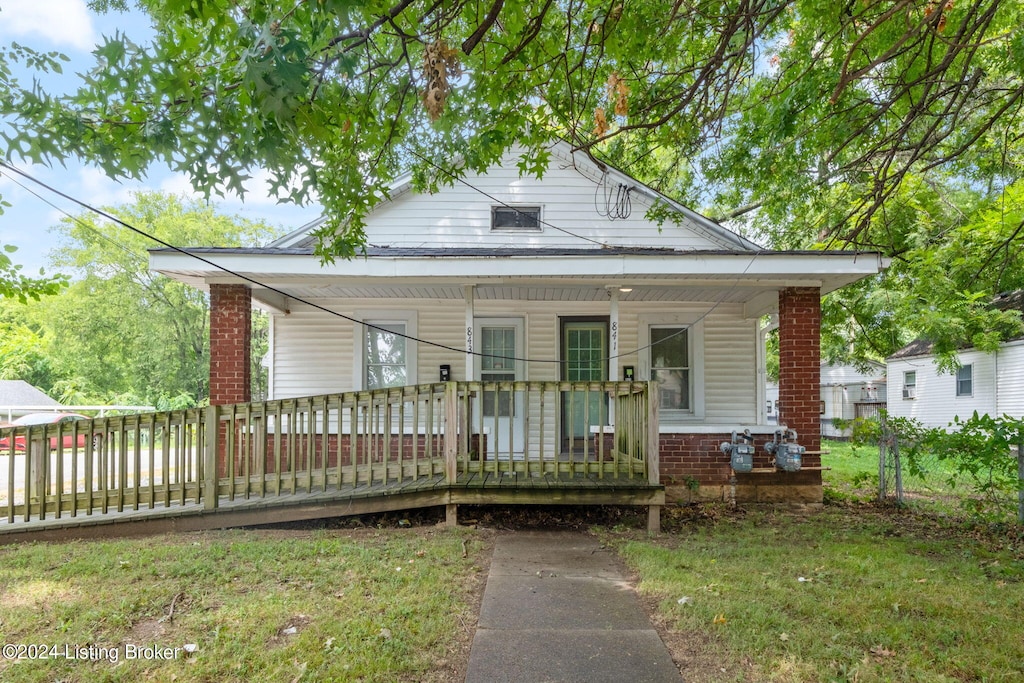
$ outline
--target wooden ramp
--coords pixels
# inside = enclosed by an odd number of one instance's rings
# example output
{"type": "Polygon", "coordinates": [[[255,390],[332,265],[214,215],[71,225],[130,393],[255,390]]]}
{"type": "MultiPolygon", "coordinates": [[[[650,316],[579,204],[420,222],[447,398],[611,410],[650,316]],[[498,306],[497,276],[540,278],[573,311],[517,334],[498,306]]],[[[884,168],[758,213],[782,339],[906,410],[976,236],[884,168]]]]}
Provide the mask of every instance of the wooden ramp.
{"type": "Polygon", "coordinates": [[[502,504],[629,505],[660,506],[664,504],[664,488],[641,480],[587,475],[543,474],[503,473],[472,473],[463,475],[450,485],[443,475],[350,485],[260,497],[220,497],[217,506],[211,510],[204,502],[153,506],[144,505],[139,508],[79,511],[73,516],[66,512],[56,518],[52,512],[43,518],[0,520],[0,544],[85,538],[121,537],[257,525],[367,514],[416,508],[465,504],[502,504]]]}
{"type": "Polygon", "coordinates": [[[449,523],[455,523],[458,504],[612,504],[649,506],[651,528],[655,528],[665,493],[659,482],[657,407],[651,382],[449,382],[358,392],[6,428],[0,428],[0,543],[80,536],[112,536],[251,525],[445,505],[449,523]],[[501,405],[522,405],[526,415],[519,430],[501,418],[501,405]]]}

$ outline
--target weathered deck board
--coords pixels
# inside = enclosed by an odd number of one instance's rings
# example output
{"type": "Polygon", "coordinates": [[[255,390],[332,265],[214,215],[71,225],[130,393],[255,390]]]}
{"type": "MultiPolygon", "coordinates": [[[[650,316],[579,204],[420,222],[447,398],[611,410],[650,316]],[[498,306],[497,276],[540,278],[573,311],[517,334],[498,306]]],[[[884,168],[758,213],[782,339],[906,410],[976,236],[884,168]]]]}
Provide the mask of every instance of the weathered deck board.
{"type": "Polygon", "coordinates": [[[546,473],[542,476],[513,473],[470,473],[461,474],[450,486],[442,473],[428,477],[367,481],[339,486],[330,483],[324,491],[315,478],[312,490],[261,496],[220,496],[216,510],[206,510],[202,502],[134,509],[128,504],[119,512],[112,505],[109,512],[90,514],[80,507],[75,517],[65,512],[59,519],[49,513],[45,519],[32,518],[29,522],[0,520],[0,544],[39,540],[56,540],[80,537],[110,537],[243,526],[361,514],[451,504],[605,504],[650,505],[664,503],[664,487],[648,485],[636,479],[546,473]]]}

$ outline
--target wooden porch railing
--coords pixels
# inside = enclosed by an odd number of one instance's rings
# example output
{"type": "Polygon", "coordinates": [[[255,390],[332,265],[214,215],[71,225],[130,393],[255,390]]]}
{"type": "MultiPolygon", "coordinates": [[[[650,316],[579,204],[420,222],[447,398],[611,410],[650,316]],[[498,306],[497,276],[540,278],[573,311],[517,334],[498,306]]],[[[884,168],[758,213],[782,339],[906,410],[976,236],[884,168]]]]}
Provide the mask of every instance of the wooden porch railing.
{"type": "Polygon", "coordinates": [[[60,424],[0,429],[0,520],[90,515],[120,510],[201,504],[213,510],[222,498],[279,496],[432,480],[439,486],[476,485],[502,477],[552,477],[569,486],[573,480],[587,477],[632,479],[639,483],[658,483],[656,394],[646,382],[452,382],[136,415],[107,417],[60,424]]]}

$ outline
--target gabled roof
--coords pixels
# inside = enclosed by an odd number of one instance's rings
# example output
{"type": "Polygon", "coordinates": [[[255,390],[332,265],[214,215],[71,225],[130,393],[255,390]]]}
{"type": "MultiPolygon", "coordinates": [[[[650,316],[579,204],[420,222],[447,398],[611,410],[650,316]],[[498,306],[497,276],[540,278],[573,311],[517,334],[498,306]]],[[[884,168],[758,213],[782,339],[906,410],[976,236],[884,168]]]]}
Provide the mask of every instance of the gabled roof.
{"type": "MultiPolygon", "coordinates": [[[[914,357],[931,355],[934,348],[934,342],[919,337],[889,356],[887,360],[896,360],[914,357]]],[[[1002,311],[1013,310],[1024,312],[1024,288],[1013,291],[1000,293],[991,302],[991,307],[1002,311]]],[[[970,349],[971,345],[964,345],[963,349],[970,349]]]]}
{"type": "MultiPolygon", "coordinates": [[[[605,175],[612,182],[627,185],[634,191],[651,201],[664,203],[686,220],[686,227],[704,235],[726,250],[758,251],[762,249],[759,245],[724,227],[707,217],[658,192],[624,172],[581,152],[574,152],[570,144],[562,140],[553,144],[550,149],[553,156],[593,182],[599,183],[605,175]]],[[[321,217],[266,245],[270,248],[308,248],[313,246],[314,239],[309,234],[326,222],[328,217],[321,217]]],[[[412,173],[408,171],[389,186],[389,198],[376,206],[375,210],[397,200],[402,196],[412,191],[412,173]]]]}
{"type": "Polygon", "coordinates": [[[36,387],[23,380],[0,380],[0,406],[16,407],[21,406],[60,406],[59,402],[55,400],[36,387]]]}

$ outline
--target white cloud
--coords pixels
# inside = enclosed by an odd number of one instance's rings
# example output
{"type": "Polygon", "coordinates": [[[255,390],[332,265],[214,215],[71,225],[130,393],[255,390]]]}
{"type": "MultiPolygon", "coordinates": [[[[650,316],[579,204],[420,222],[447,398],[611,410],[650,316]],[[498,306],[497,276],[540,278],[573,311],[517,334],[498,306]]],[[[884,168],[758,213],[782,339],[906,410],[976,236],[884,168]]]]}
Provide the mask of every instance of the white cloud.
{"type": "Polygon", "coordinates": [[[91,17],[83,0],[5,0],[0,8],[0,42],[7,42],[12,39],[19,39],[41,37],[48,40],[58,47],[69,47],[89,52],[95,47],[96,37],[91,17]]]}
{"type": "Polygon", "coordinates": [[[118,182],[112,179],[99,169],[87,167],[82,167],[79,173],[77,185],[78,189],[70,194],[95,207],[110,206],[131,203],[133,199],[132,192],[144,190],[145,186],[133,181],[118,182]]]}
{"type": "Polygon", "coordinates": [[[159,191],[171,194],[197,199],[203,199],[201,193],[195,191],[188,177],[180,173],[173,173],[162,180],[159,185],[159,191]]]}

